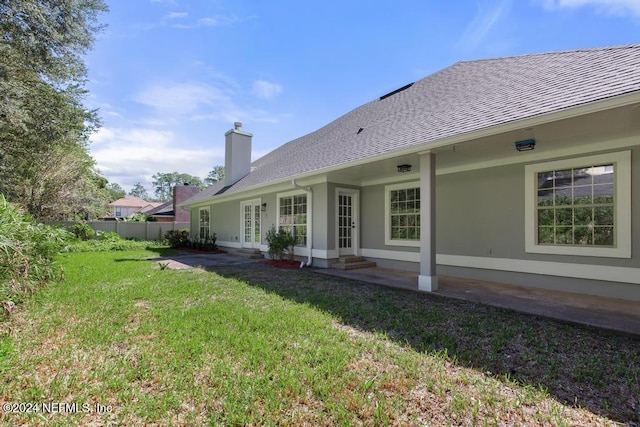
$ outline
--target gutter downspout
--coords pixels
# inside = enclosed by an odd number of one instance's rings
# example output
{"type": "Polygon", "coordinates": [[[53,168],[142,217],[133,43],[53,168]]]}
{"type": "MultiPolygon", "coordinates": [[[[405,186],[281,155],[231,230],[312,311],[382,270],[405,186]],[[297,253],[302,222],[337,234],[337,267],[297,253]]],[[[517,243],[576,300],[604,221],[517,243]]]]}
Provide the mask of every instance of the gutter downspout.
{"type": "Polygon", "coordinates": [[[308,258],[306,266],[311,266],[312,262],[313,234],[313,219],[312,215],[313,201],[313,192],[311,186],[305,187],[298,185],[293,178],[291,182],[294,188],[304,190],[309,196],[307,204],[307,240],[308,258]]]}

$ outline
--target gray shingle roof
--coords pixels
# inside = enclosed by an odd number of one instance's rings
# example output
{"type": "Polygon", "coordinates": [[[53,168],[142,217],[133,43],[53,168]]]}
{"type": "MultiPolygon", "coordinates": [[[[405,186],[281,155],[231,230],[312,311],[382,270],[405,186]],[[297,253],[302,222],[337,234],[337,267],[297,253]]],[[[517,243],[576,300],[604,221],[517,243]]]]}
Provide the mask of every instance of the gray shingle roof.
{"type": "MultiPolygon", "coordinates": [[[[415,82],[412,86],[391,96],[364,104],[314,132],[289,142],[253,162],[251,173],[226,190],[228,194],[271,182],[279,181],[305,173],[348,164],[354,161],[433,142],[494,126],[551,113],[617,96],[640,91],[640,44],[536,54],[460,62],[415,82]]],[[[212,197],[221,189],[223,184],[216,184],[190,199],[189,203],[212,197]]]]}

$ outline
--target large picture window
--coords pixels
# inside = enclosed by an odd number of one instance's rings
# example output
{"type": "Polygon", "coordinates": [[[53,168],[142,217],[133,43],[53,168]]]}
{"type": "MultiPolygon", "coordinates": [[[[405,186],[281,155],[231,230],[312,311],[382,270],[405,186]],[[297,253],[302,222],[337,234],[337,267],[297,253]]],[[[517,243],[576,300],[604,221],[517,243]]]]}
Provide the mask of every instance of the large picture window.
{"type": "Polygon", "coordinates": [[[419,246],[420,238],[420,191],[419,182],[413,182],[411,183],[398,184],[386,186],[385,191],[385,243],[388,245],[411,246],[419,246]]]}
{"type": "Polygon", "coordinates": [[[602,165],[587,165],[576,168],[538,172],[536,178],[538,183],[537,206],[537,244],[597,246],[614,247],[614,210],[615,202],[614,185],[615,165],[610,163],[602,165]]]}
{"type": "Polygon", "coordinates": [[[199,211],[199,233],[198,235],[200,240],[208,240],[210,235],[210,214],[208,208],[201,208],[199,211]]]}
{"type": "Polygon", "coordinates": [[[527,251],[534,252],[583,255],[626,257],[630,252],[630,203],[630,152],[623,152],[559,161],[527,166],[527,187],[529,192],[533,189],[533,205],[527,208],[528,220],[527,251]]]}
{"type": "Polygon", "coordinates": [[[293,195],[280,196],[279,201],[279,227],[290,232],[295,238],[296,246],[306,246],[307,242],[307,194],[295,194],[293,195]]]}

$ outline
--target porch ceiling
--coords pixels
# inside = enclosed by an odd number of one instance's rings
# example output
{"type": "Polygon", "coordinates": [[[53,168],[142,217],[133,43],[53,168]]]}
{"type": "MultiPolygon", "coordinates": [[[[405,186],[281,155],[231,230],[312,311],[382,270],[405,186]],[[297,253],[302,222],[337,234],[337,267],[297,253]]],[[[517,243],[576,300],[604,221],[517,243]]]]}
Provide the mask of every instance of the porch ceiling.
{"type": "MultiPolygon", "coordinates": [[[[503,163],[527,163],[536,161],[542,155],[558,149],[582,149],[593,143],[601,143],[614,139],[637,135],[640,131],[640,104],[635,104],[579,117],[557,121],[529,128],[506,132],[487,137],[474,139],[435,149],[437,174],[462,170],[469,164],[497,165],[503,163]],[[535,150],[527,152],[517,152],[514,142],[531,138],[536,140],[535,150]]],[[[419,177],[420,155],[416,152],[353,166],[329,172],[325,175],[330,182],[355,185],[370,185],[379,182],[389,182],[415,179],[419,177]],[[411,164],[411,172],[398,172],[397,165],[411,164]]]]}

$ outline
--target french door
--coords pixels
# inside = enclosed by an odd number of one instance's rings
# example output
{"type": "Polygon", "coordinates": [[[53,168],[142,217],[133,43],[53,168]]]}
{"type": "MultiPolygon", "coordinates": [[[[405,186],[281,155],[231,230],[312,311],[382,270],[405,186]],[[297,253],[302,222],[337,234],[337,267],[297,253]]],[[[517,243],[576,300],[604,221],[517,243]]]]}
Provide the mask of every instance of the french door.
{"type": "Polygon", "coordinates": [[[337,237],[337,244],[340,256],[353,255],[357,255],[359,238],[358,240],[358,190],[342,189],[337,190],[337,210],[336,215],[337,237]]]}
{"type": "Polygon", "coordinates": [[[241,246],[247,248],[260,248],[261,240],[261,199],[251,200],[252,201],[241,202],[241,246]]]}

